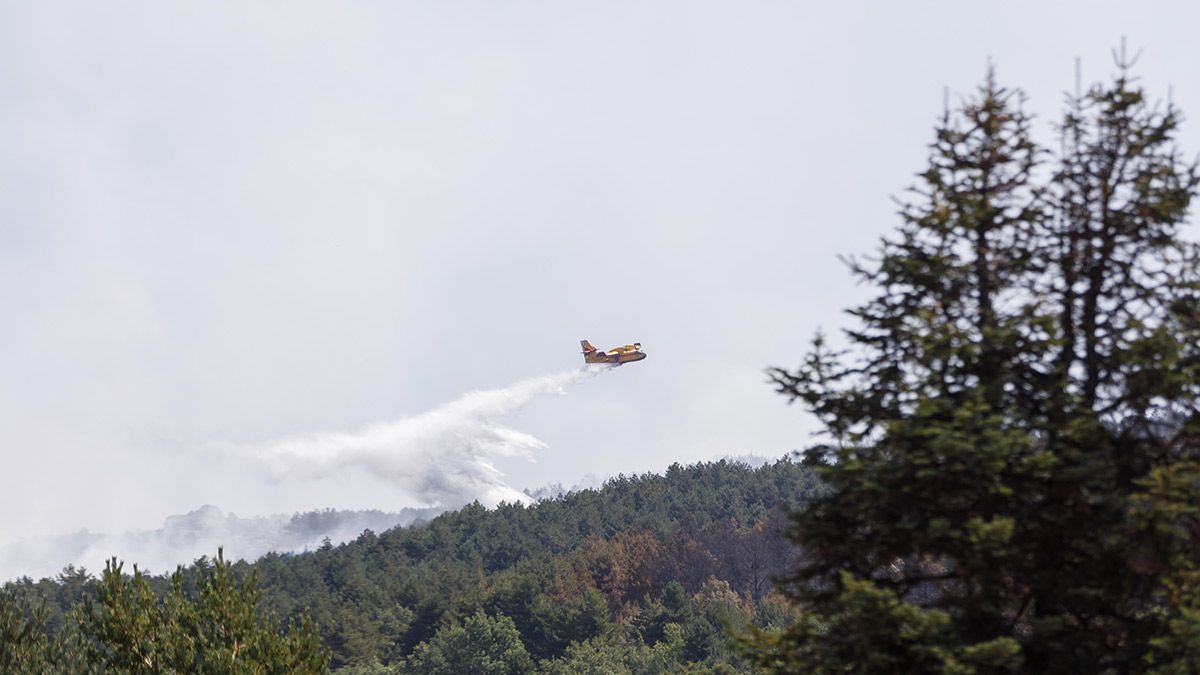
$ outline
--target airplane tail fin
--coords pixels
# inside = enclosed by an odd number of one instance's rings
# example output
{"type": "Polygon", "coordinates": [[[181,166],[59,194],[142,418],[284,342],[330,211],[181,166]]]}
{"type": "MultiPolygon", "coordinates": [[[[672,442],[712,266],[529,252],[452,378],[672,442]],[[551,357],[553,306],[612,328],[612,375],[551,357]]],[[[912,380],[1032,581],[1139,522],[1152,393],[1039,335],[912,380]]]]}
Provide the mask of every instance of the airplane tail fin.
{"type": "Polygon", "coordinates": [[[598,350],[585,339],[581,341],[581,345],[584,354],[590,354],[595,352],[598,350]]]}

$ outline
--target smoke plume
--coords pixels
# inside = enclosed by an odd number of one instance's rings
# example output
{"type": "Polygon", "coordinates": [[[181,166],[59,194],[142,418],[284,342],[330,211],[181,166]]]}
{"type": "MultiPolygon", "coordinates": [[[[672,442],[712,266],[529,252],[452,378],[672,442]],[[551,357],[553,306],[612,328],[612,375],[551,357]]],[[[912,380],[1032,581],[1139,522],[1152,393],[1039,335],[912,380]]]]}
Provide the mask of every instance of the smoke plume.
{"type": "Polygon", "coordinates": [[[0,581],[20,575],[44,576],[55,573],[68,563],[96,570],[111,556],[138,563],[141,568],[163,572],[225,547],[228,557],[254,559],[270,551],[300,551],[314,549],[326,538],[335,543],[352,539],[368,527],[377,531],[413,522],[476,500],[492,507],[499,502],[532,503],[536,498],[510,487],[492,461],[501,457],[528,457],[547,446],[536,437],[500,424],[498,420],[516,412],[541,395],[565,393],[565,388],[611,369],[603,365],[523,380],[505,388],[471,392],[424,413],[366,427],[360,431],[319,433],[250,446],[224,446],[231,455],[255,458],[265,465],[275,480],[320,478],[345,469],[360,468],[397,486],[430,507],[390,513],[376,511],[326,512],[241,518],[210,506],[168,518],[161,529],[113,534],[82,532],[0,545],[0,581]]]}
{"type": "Polygon", "coordinates": [[[0,582],[22,576],[37,578],[53,576],[69,564],[96,573],[111,556],[138,565],[139,569],[156,573],[171,572],[178,564],[187,564],[204,555],[213,556],[221,546],[229,559],[254,560],[269,552],[298,552],[317,549],[327,539],[334,545],[357,538],[365,529],[381,532],[399,525],[408,525],[433,518],[441,511],[437,508],[415,509],[408,508],[393,513],[378,511],[316,511],[299,514],[245,517],[224,513],[215,506],[207,505],[188,513],[168,516],[161,528],[112,534],[82,531],[66,535],[29,539],[0,545],[0,582]]]}
{"type": "Polygon", "coordinates": [[[583,369],[527,379],[501,389],[475,391],[421,414],[370,426],[356,432],[325,432],[271,442],[248,449],[251,455],[264,462],[276,479],[318,478],[346,468],[360,468],[394,484],[426,504],[454,507],[477,500],[485,504],[530,502],[532,498],[508,485],[492,462],[499,457],[532,457],[532,453],[547,446],[532,435],[501,425],[497,420],[516,412],[541,395],[565,393],[565,386],[581,382],[611,369],[607,366],[592,366],[583,369]]]}

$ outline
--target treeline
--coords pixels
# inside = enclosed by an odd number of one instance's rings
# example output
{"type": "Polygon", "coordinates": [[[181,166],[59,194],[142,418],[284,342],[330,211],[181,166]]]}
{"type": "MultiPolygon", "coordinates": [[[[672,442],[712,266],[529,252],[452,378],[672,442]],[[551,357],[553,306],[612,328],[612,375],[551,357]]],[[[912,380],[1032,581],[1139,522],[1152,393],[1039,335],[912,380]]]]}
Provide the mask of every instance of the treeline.
{"type": "Polygon", "coordinates": [[[127,575],[121,562],[110,560],[99,580],[92,580],[80,571],[70,570],[72,579],[83,579],[85,588],[66,621],[51,623],[45,598],[39,601],[22,584],[7,584],[0,589],[0,672],[9,675],[140,673],[319,673],[328,670],[329,654],[308,617],[282,627],[273,614],[260,612],[256,574],[241,579],[219,552],[215,561],[198,560],[188,581],[181,568],[172,575],[161,594],[155,592],[151,579],[135,568],[127,575]]]}
{"type": "MultiPolygon", "coordinates": [[[[489,510],[477,504],[438,517],[426,525],[396,528],[377,535],[369,530],[353,542],[296,555],[269,554],[252,564],[241,562],[229,566],[230,575],[254,593],[258,614],[275,627],[291,626],[290,640],[303,646],[309,621],[314,621],[333,670],[346,673],[531,672],[736,672],[745,668],[729,645],[728,629],[741,625],[779,627],[792,621],[791,609],[773,590],[772,579],[795,568],[796,549],[779,533],[788,526],[785,513],[816,495],[820,488],[807,468],[786,459],[757,468],[730,461],[671,467],[664,474],[614,478],[601,488],[572,493],[531,506],[505,505],[489,510]]],[[[70,639],[96,651],[104,636],[79,631],[86,607],[98,602],[98,582],[84,571],[68,567],[57,579],[21,580],[4,586],[11,605],[19,597],[26,612],[44,603],[40,622],[29,622],[52,644],[70,639]]],[[[172,578],[139,576],[156,597],[201,600],[200,592],[224,563],[201,559],[172,578]]],[[[121,577],[109,570],[99,588],[121,577]]]]}

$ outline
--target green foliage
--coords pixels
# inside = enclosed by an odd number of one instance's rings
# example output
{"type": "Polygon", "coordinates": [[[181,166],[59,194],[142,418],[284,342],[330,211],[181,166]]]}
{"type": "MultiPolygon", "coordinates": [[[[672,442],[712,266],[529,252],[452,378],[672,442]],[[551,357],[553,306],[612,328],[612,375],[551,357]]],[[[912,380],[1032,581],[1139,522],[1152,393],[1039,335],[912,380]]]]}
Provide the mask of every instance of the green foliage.
{"type": "Polygon", "coordinates": [[[548,675],[618,675],[632,673],[630,660],[637,662],[642,659],[632,656],[647,648],[631,648],[614,640],[593,639],[568,646],[564,656],[558,659],[542,663],[539,672],[548,675]]]}
{"type": "Polygon", "coordinates": [[[743,612],[742,599],[726,581],[711,576],[692,598],[692,609],[681,622],[684,639],[684,661],[690,663],[710,664],[723,663],[735,664],[740,662],[733,653],[727,634],[730,627],[749,624],[749,617],[743,612]]]}
{"type": "Polygon", "coordinates": [[[760,598],[770,589],[768,578],[783,573],[795,558],[795,549],[777,534],[787,524],[782,507],[802,504],[818,487],[809,470],[787,459],[756,469],[725,461],[669,469],[666,474],[614,479],[599,490],[587,490],[528,506],[504,506],[490,510],[475,505],[438,517],[426,526],[400,528],[301,556],[266,556],[255,565],[262,581],[265,605],[285,617],[308,611],[322,628],[324,643],[333,650],[333,667],[340,668],[377,659],[383,665],[396,665],[446,625],[479,611],[511,618],[534,662],[558,660],[575,644],[613,638],[627,650],[638,641],[628,622],[673,580],[690,597],[712,576],[727,581],[734,593],[760,598]]]}
{"type": "Polygon", "coordinates": [[[560,558],[540,558],[524,562],[492,578],[484,606],[490,613],[503,614],[513,620],[531,654],[538,660],[558,656],[573,642],[581,642],[597,635],[609,627],[609,615],[607,603],[603,595],[560,558]]]}
{"type": "Polygon", "coordinates": [[[787,587],[803,614],[788,630],[755,633],[747,656],[767,670],[809,669],[813,672],[1090,672],[1185,671],[1196,664],[1197,463],[1200,459],[1200,250],[1179,236],[1185,212],[1200,183],[1196,165],[1183,162],[1172,144],[1180,116],[1173,108],[1150,105],[1123,67],[1117,78],[1070,101],[1062,127],[1061,151],[1055,158],[1032,142],[1020,96],[998,87],[991,75],[973,98],[941,122],[914,202],[903,208],[897,235],[884,240],[876,261],[851,264],[855,274],[879,291],[874,299],[849,311],[859,325],[846,332],[847,349],[833,350],[821,336],[800,369],[770,371],[780,392],[805,402],[825,423],[833,442],[805,454],[830,490],[794,516],[792,535],[807,553],[787,587]]]}
{"type": "Polygon", "coordinates": [[[99,581],[95,599],[87,598],[79,613],[79,621],[88,646],[89,660],[117,673],[160,673],[164,672],[230,674],[256,673],[324,673],[329,658],[321,646],[314,626],[307,622],[292,626],[282,634],[271,617],[257,616],[258,592],[254,575],[240,583],[234,577],[231,564],[219,553],[212,565],[201,567],[198,578],[198,596],[194,601],[185,594],[182,570],[172,575],[170,591],[160,600],[151,589],[148,580],[135,566],[132,576],[124,573],[122,564],[111,559],[99,581]]]}
{"type": "Polygon", "coordinates": [[[176,655],[172,653],[179,644],[165,634],[175,627],[167,625],[166,612],[152,590],[146,578],[136,567],[132,576],[122,573],[122,564],[113,559],[107,565],[97,587],[97,598],[86,598],[78,618],[84,633],[89,639],[89,649],[91,660],[119,672],[158,672],[164,670],[176,655]]]}
{"type": "MultiPolygon", "coordinates": [[[[754,469],[731,461],[670,468],[666,474],[619,478],[598,489],[567,495],[531,506],[467,507],[424,525],[364,534],[355,541],[298,555],[268,554],[252,565],[203,559],[168,578],[126,573],[113,564],[98,581],[72,568],[55,580],[21,580],[4,586],[29,601],[11,615],[31,622],[36,607],[46,607],[40,630],[52,650],[69,643],[111,672],[238,672],[230,666],[254,659],[276,663],[282,650],[297,660],[285,669],[310,673],[323,648],[335,673],[384,673],[452,667],[451,659],[474,650],[498,662],[546,672],[738,672],[745,669],[728,647],[725,627],[757,620],[782,622],[792,615],[766,581],[793,565],[798,551],[778,535],[786,525],[785,508],[803,503],[818,488],[810,470],[788,459],[754,469]],[[509,657],[524,652],[529,660],[494,657],[490,639],[506,641],[509,657]],[[281,631],[275,615],[293,625],[281,631]]],[[[87,672],[72,665],[61,672],[87,672]]]]}
{"type": "Polygon", "coordinates": [[[15,588],[0,588],[0,672],[22,675],[52,671],[57,661],[45,628],[46,614],[45,606],[34,606],[26,596],[15,588]]]}
{"type": "Polygon", "coordinates": [[[898,599],[895,593],[871,582],[843,573],[834,613],[820,617],[807,616],[784,631],[756,633],[749,639],[754,648],[747,653],[757,667],[776,672],[807,672],[815,675],[850,672],[881,675],[902,672],[954,674],[1018,672],[1021,666],[1020,647],[1014,638],[1002,637],[976,644],[959,645],[948,628],[952,618],[946,611],[925,609],[898,599]]]}
{"type": "Polygon", "coordinates": [[[337,675],[399,675],[401,672],[400,665],[392,666],[383,665],[377,658],[372,657],[357,664],[343,667],[333,671],[337,675]]]}
{"type": "Polygon", "coordinates": [[[521,641],[520,635],[511,619],[502,615],[491,617],[479,610],[460,624],[456,623],[439,630],[431,640],[420,644],[406,662],[402,672],[418,675],[455,675],[468,672],[483,675],[516,675],[532,671],[533,662],[521,641]]]}
{"type": "Polygon", "coordinates": [[[1150,640],[1151,649],[1145,658],[1151,672],[1165,675],[1200,672],[1200,555],[1200,540],[1195,533],[1200,532],[1200,464],[1193,462],[1179,462],[1169,466],[1157,467],[1138,482],[1144,490],[1130,498],[1131,534],[1139,535],[1140,555],[1149,558],[1143,564],[1153,564],[1157,560],[1167,560],[1169,572],[1163,575],[1158,589],[1159,609],[1166,623],[1165,629],[1150,640]]]}
{"type": "Polygon", "coordinates": [[[559,655],[572,643],[581,642],[601,634],[610,625],[606,601],[600,592],[593,587],[589,587],[578,596],[558,598],[542,594],[531,607],[535,623],[530,634],[546,647],[541,653],[548,655],[559,655]]]}
{"type": "Polygon", "coordinates": [[[54,631],[45,599],[35,600],[30,590],[16,585],[0,586],[0,673],[19,675],[57,672],[84,675],[103,672],[99,666],[88,660],[82,637],[74,623],[54,631]]]}
{"type": "Polygon", "coordinates": [[[571,645],[563,658],[542,663],[539,672],[548,675],[621,675],[627,674],[654,675],[690,672],[683,656],[685,642],[681,627],[677,624],[667,624],[662,640],[653,645],[623,644],[615,639],[602,637],[571,645]]]}

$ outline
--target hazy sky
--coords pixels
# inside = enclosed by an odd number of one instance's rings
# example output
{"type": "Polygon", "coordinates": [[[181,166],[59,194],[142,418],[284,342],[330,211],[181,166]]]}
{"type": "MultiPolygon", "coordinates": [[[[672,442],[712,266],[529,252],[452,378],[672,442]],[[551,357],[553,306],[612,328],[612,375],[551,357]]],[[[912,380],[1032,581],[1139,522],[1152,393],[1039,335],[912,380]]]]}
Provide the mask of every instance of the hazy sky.
{"type": "Polygon", "coordinates": [[[1138,70],[1151,90],[1194,115],[1181,139],[1188,152],[1200,151],[1199,12],[1186,2],[529,2],[0,2],[0,540],[73,530],[144,528],[207,503],[245,516],[326,507],[395,509],[416,503],[411,493],[352,467],[322,478],[271,483],[254,467],[213,449],[347,430],[434,410],[462,394],[578,367],[580,337],[603,347],[640,340],[649,359],[567,388],[566,396],[538,398],[503,423],[549,446],[496,464],[516,489],[750,452],[773,457],[806,444],[813,421],[765,385],[764,367],[798,363],[814,330],[844,325],[839,310],[862,296],[835,256],[869,250],[896,222],[893,202],[922,167],[944,91],[971,91],[992,58],[1002,83],[1023,88],[1047,142],[1080,56],[1086,81],[1111,73],[1110,49],[1124,36],[1145,49],[1138,70]]]}

